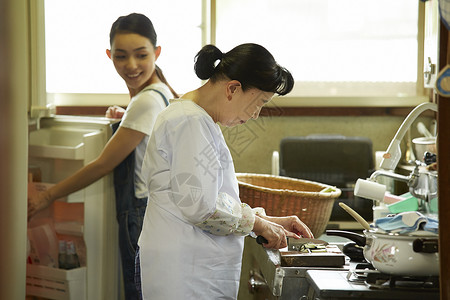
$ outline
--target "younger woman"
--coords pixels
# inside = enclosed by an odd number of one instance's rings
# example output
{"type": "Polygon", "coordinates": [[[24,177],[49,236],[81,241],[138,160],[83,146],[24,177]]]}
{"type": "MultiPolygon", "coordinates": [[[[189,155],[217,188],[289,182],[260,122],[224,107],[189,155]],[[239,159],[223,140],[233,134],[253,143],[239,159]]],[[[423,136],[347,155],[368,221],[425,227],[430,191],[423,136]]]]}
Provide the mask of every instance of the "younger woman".
{"type": "MultiPolygon", "coordinates": [[[[134,281],[134,261],[137,242],[140,233],[147,200],[147,189],[141,175],[141,166],[147,142],[152,131],[157,116],[168,104],[168,99],[179,96],[170,88],[161,71],[155,63],[161,52],[161,47],[157,45],[157,36],[151,21],[145,15],[133,13],[129,15],[120,17],[113,23],[110,33],[110,41],[111,49],[106,50],[107,55],[112,61],[118,74],[122,77],[127,86],[131,100],[116,131],[103,150],[99,157],[78,171],[73,175],[43,192],[36,195],[29,195],[28,213],[30,218],[39,210],[44,208],[51,204],[54,200],[79,190],[89,185],[115,169],[115,183],[117,218],[119,223],[119,239],[124,281],[126,299],[138,299],[134,281]],[[131,173],[126,170],[131,168],[131,173]]],[[[110,112],[110,116],[117,116],[114,111],[110,112]]]]}

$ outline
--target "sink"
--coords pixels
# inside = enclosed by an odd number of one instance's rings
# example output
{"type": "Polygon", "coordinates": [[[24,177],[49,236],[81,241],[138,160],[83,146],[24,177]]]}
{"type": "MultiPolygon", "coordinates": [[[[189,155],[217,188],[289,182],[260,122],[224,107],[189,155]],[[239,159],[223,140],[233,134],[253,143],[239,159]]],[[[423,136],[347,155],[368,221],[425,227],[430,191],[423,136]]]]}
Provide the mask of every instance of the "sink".
{"type": "Polygon", "coordinates": [[[101,134],[100,130],[67,128],[61,127],[50,127],[30,132],[29,139],[29,155],[34,157],[57,158],[61,159],[84,160],[85,158],[85,146],[88,141],[101,134]]]}

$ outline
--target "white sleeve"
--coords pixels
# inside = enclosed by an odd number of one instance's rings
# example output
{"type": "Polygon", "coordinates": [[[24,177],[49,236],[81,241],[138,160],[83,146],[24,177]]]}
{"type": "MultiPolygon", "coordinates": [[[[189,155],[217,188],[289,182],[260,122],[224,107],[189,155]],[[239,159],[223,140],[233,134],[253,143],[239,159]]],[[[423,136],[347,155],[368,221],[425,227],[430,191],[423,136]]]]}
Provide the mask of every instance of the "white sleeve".
{"type": "Polygon", "coordinates": [[[203,230],[215,235],[228,235],[232,234],[239,235],[247,235],[252,231],[255,220],[255,213],[248,204],[244,203],[240,204],[227,194],[225,193],[220,193],[217,199],[216,208],[215,212],[208,218],[202,222],[195,225],[203,230]]]}
{"type": "Polygon", "coordinates": [[[135,96],[132,100],[128,106],[126,111],[122,119],[120,126],[138,131],[150,136],[154,126],[157,116],[165,107],[163,100],[157,92],[153,91],[144,91],[144,92],[135,96]]]}

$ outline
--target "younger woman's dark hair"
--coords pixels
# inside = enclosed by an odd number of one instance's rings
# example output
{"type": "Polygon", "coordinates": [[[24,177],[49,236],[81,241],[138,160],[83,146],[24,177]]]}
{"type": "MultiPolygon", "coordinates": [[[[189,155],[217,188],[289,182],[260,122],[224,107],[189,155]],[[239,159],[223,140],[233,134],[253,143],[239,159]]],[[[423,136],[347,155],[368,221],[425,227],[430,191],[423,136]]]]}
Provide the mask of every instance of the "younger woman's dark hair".
{"type": "Polygon", "coordinates": [[[223,79],[236,80],[240,82],[244,91],[250,88],[256,88],[263,91],[276,93],[280,95],[285,95],[291,91],[294,85],[294,81],[293,77],[289,71],[277,64],[270,52],[261,45],[250,43],[238,45],[227,53],[222,53],[215,45],[206,45],[196,54],[194,68],[197,75],[200,79],[204,80],[208,79],[212,82],[223,79]]]}
{"type": "MultiPolygon", "coordinates": [[[[112,46],[115,37],[117,33],[133,33],[138,34],[149,39],[152,44],[156,49],[157,45],[157,35],[153,25],[149,18],[142,14],[135,13],[131,13],[130,15],[124,16],[119,17],[112,25],[110,32],[110,46],[112,46]]],[[[179,98],[179,96],[168,83],[161,69],[156,65],[155,71],[159,79],[168,86],[172,93],[174,97],[179,98]]]]}

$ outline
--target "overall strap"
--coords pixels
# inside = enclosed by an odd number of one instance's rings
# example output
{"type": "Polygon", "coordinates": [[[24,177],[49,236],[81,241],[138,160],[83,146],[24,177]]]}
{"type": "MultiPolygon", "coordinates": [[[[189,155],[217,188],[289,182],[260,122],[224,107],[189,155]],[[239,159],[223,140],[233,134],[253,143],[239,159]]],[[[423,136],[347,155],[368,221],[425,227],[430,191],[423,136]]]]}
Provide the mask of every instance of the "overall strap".
{"type": "Polygon", "coordinates": [[[163,99],[167,107],[169,104],[169,103],[167,99],[162,92],[156,89],[150,88],[146,89],[143,90],[145,91],[154,91],[161,95],[161,96],[163,99]]]}

